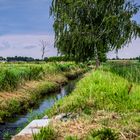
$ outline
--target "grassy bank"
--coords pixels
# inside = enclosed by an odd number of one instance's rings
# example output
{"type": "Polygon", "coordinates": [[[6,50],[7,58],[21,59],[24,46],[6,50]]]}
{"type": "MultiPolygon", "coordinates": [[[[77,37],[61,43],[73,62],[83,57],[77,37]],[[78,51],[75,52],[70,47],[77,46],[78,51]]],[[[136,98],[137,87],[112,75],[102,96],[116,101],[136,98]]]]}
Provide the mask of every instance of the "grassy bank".
{"type": "Polygon", "coordinates": [[[79,68],[83,66],[82,64],[78,66],[73,62],[66,62],[68,63],[58,62],[60,63],[54,62],[55,63],[51,62],[53,63],[36,64],[24,63],[18,64],[10,63],[0,64],[0,91],[11,91],[15,90],[22,85],[24,85],[27,81],[38,80],[40,79],[41,80],[47,76],[53,74],[59,73],[62,72],[66,72],[72,70],[76,70],[79,66],[79,68]]]}
{"type": "MultiPolygon", "coordinates": [[[[106,64],[97,71],[93,71],[85,75],[85,76],[77,85],[76,89],[69,96],[65,97],[57,103],[49,110],[45,113],[50,117],[54,116],[61,113],[70,113],[74,116],[79,116],[74,119],[68,119],[66,122],[53,120],[51,126],[51,131],[53,128],[53,133],[55,133],[55,139],[77,140],[81,139],[88,140],[103,140],[107,139],[111,140],[122,139],[139,139],[140,133],[140,85],[137,76],[139,76],[139,64],[135,65],[134,71],[130,69],[129,65],[127,65],[123,68],[122,68],[116,64],[116,70],[114,65],[106,64]],[[128,76],[125,72],[129,72],[128,76]]],[[[42,135],[48,137],[48,133],[45,131],[41,131],[42,135]]],[[[42,136],[39,133],[35,138],[36,139],[42,136]]]]}
{"type": "Polygon", "coordinates": [[[113,62],[108,62],[108,63],[104,65],[104,70],[106,69],[112,72],[113,73],[118,75],[128,80],[128,81],[133,83],[134,82],[139,84],[140,82],[140,63],[136,61],[119,61],[115,62],[111,61],[113,62]]]}
{"type": "Polygon", "coordinates": [[[8,117],[16,113],[21,112],[26,110],[30,107],[31,107],[38,102],[36,101],[43,96],[59,90],[61,86],[67,83],[69,78],[76,78],[77,76],[85,71],[85,67],[82,65],[78,65],[72,62],[69,62],[65,63],[57,63],[37,64],[2,64],[0,65],[1,69],[0,76],[0,81],[1,85],[0,90],[0,120],[1,122],[8,117]]]}

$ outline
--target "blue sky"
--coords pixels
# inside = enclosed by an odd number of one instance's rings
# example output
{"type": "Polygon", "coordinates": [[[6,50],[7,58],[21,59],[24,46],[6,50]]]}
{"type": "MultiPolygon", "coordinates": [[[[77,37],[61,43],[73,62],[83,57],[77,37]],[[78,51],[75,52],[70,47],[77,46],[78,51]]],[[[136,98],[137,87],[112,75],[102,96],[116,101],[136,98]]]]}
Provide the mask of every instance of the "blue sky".
{"type": "Polygon", "coordinates": [[[0,0],[0,56],[5,56],[3,57],[10,56],[16,56],[14,55],[20,56],[18,55],[27,56],[31,56],[36,58],[40,58],[41,56],[41,51],[40,40],[44,40],[47,41],[48,47],[46,51],[46,56],[50,56],[55,55],[57,54],[56,49],[53,48],[54,37],[53,26],[52,28],[53,23],[53,19],[50,17],[49,12],[49,8],[51,4],[51,0],[0,0]]]}
{"type": "Polygon", "coordinates": [[[53,21],[50,17],[49,19],[49,7],[51,3],[51,0],[0,0],[0,35],[10,34],[14,35],[15,34],[44,34],[53,33],[52,25],[53,21]]]}
{"type": "MultiPolygon", "coordinates": [[[[39,41],[41,40],[45,40],[48,42],[48,46],[46,56],[49,56],[56,55],[56,49],[53,48],[54,36],[53,28],[52,27],[53,23],[53,19],[49,17],[49,9],[51,2],[51,0],[0,0],[0,56],[12,56],[16,55],[31,56],[36,58],[40,58],[41,54],[41,47],[39,41]]],[[[138,40],[132,42],[129,46],[129,47],[124,50],[120,50],[119,54],[121,58],[122,57],[131,57],[140,55],[140,39],[136,39],[138,40]]],[[[140,24],[140,11],[139,14],[134,17],[134,19],[138,21],[140,24]]],[[[109,57],[114,57],[114,53],[110,52],[112,53],[109,53],[109,57]]],[[[136,2],[140,4],[140,0],[135,0],[136,2]]]]}

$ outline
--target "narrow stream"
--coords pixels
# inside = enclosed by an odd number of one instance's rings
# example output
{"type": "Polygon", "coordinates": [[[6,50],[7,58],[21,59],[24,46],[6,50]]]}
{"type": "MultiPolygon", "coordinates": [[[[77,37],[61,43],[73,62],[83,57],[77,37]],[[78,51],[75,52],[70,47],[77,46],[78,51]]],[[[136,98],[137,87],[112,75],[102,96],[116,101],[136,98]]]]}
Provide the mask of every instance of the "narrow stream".
{"type": "Polygon", "coordinates": [[[65,86],[61,88],[60,92],[55,93],[48,96],[44,98],[40,101],[39,100],[39,105],[36,107],[32,109],[33,110],[23,115],[24,114],[20,115],[19,115],[13,118],[10,118],[9,121],[5,122],[4,124],[0,124],[0,140],[5,140],[10,138],[6,138],[6,135],[9,136],[15,135],[16,134],[18,129],[22,129],[27,123],[32,116],[38,115],[43,113],[46,109],[48,109],[53,106],[55,102],[67,95],[71,93],[75,86],[77,80],[73,80],[71,81],[65,86]]]}

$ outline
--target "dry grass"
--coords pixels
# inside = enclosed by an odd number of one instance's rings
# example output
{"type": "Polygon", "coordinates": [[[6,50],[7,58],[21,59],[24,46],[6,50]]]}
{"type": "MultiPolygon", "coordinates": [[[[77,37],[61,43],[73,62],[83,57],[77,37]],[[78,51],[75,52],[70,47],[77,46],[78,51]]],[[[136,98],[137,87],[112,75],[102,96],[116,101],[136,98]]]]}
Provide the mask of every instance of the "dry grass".
{"type": "MultiPolygon", "coordinates": [[[[87,74],[83,79],[79,81],[76,88],[69,96],[64,98],[54,105],[51,109],[47,111],[47,115],[52,116],[63,113],[70,113],[68,112],[80,114],[79,118],[76,120],[70,120],[66,122],[54,122],[53,126],[57,129],[60,136],[60,139],[64,139],[67,135],[74,136],[78,136],[79,139],[83,140],[87,140],[86,137],[90,135],[90,131],[97,130],[95,131],[101,130],[105,128],[113,130],[115,136],[115,132],[121,140],[136,140],[140,139],[140,110],[139,106],[140,100],[140,84],[136,83],[129,82],[128,78],[124,78],[118,75],[106,70],[98,70],[98,71],[87,74]],[[129,90],[131,83],[133,86],[129,92],[129,90]]],[[[105,134],[110,131],[104,131],[105,134]]]]}
{"type": "Polygon", "coordinates": [[[139,138],[140,134],[140,122],[136,121],[133,121],[138,117],[140,116],[140,113],[134,114],[122,114],[124,115],[114,112],[110,112],[103,110],[99,110],[96,112],[92,112],[91,115],[88,115],[82,114],[76,119],[69,119],[66,121],[62,121],[54,119],[52,121],[50,125],[57,131],[58,135],[57,139],[55,140],[63,140],[68,136],[75,136],[79,139],[77,140],[87,140],[87,136],[88,136],[91,130],[100,130],[103,128],[109,128],[113,130],[115,130],[118,135],[120,140],[135,140],[139,138]]]}
{"type": "Polygon", "coordinates": [[[67,76],[66,78],[64,74],[54,74],[52,75],[48,75],[44,78],[51,82],[55,82],[59,84],[64,84],[68,82],[67,76]]]}
{"type": "Polygon", "coordinates": [[[90,120],[86,120],[83,118],[79,118],[75,120],[70,120],[66,122],[64,122],[53,120],[52,125],[53,126],[56,131],[57,129],[58,135],[59,133],[57,140],[65,140],[63,139],[67,136],[78,136],[79,139],[81,139],[85,137],[86,137],[86,136],[89,132],[91,129],[95,129],[100,128],[100,124],[99,126],[98,124],[93,122],[92,124],[90,120]]]}

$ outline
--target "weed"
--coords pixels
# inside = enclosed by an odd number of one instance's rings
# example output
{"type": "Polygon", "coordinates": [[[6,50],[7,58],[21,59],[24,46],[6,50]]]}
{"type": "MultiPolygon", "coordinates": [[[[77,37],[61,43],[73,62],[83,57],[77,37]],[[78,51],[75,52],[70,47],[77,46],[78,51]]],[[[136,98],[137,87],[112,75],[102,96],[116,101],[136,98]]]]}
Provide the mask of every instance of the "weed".
{"type": "Polygon", "coordinates": [[[5,132],[3,137],[4,139],[5,140],[10,140],[11,138],[11,136],[9,132],[5,132]]]}
{"type": "Polygon", "coordinates": [[[114,131],[109,128],[103,128],[103,129],[95,131],[96,130],[93,130],[90,132],[88,138],[87,136],[87,140],[118,140],[118,134],[114,132],[114,131]]]}
{"type": "Polygon", "coordinates": [[[67,136],[66,135],[65,140],[80,140],[76,137],[78,136],[67,136]]]}
{"type": "Polygon", "coordinates": [[[37,134],[33,134],[33,139],[36,140],[56,140],[57,134],[57,132],[50,126],[42,128],[41,128],[40,132],[37,134]]]}

